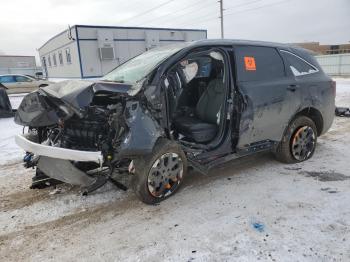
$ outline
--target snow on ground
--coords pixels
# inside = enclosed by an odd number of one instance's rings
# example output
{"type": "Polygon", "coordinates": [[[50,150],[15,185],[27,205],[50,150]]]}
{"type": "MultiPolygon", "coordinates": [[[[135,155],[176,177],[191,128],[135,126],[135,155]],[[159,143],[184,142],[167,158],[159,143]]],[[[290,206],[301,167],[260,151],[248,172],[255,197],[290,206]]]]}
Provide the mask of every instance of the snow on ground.
{"type": "MultiPolygon", "coordinates": [[[[6,118],[4,119],[0,119],[0,146],[1,150],[0,161],[0,165],[7,165],[20,162],[23,157],[23,150],[18,147],[14,142],[14,138],[16,134],[22,133],[23,127],[20,126],[14,123],[13,118],[6,118]]],[[[11,104],[13,109],[17,109],[25,94],[17,94],[15,95],[11,95],[9,96],[11,104]]]]}
{"type": "Polygon", "coordinates": [[[350,95],[350,89],[349,85],[350,81],[350,78],[339,78],[334,80],[336,80],[337,97],[336,104],[336,105],[342,107],[350,107],[350,102],[349,104],[348,98],[350,95]]]}
{"type": "MultiPolygon", "coordinates": [[[[93,194],[83,198],[79,193],[79,189],[68,185],[60,186],[61,194],[51,194],[55,189],[30,190],[28,186],[34,171],[23,169],[18,160],[22,155],[13,142],[13,136],[22,130],[9,119],[0,119],[1,154],[0,165],[0,252],[2,261],[209,261],[350,261],[350,163],[347,157],[350,153],[350,118],[336,118],[330,131],[318,139],[317,149],[313,158],[306,162],[293,165],[280,164],[269,154],[261,154],[233,161],[211,171],[207,177],[191,171],[182,188],[176,195],[156,206],[148,206],[141,203],[131,191],[123,192],[108,184],[93,194]]],[[[337,105],[350,106],[350,79],[337,79],[337,105]]]]}
{"type": "Polygon", "coordinates": [[[18,134],[22,133],[22,129],[24,128],[14,123],[13,118],[7,118],[5,119],[0,119],[0,146],[1,150],[0,165],[3,165],[15,163],[21,161],[21,160],[23,156],[23,150],[20,149],[14,142],[14,138],[16,134],[18,134]]]}
{"type": "Polygon", "coordinates": [[[10,98],[11,105],[13,109],[17,109],[19,106],[23,98],[26,94],[24,93],[20,93],[22,94],[13,94],[9,95],[9,100],[10,98]]]}

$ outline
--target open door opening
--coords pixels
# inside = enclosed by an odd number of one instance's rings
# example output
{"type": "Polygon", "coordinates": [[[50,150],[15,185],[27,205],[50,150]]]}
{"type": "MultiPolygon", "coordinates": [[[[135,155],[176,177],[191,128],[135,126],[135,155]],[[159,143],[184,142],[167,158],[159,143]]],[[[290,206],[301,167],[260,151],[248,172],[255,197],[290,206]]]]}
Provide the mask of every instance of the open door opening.
{"type": "Polygon", "coordinates": [[[169,116],[171,125],[171,131],[176,139],[185,143],[202,144],[207,145],[214,141],[221,132],[224,125],[226,105],[227,89],[225,76],[225,72],[227,72],[224,54],[218,50],[206,50],[208,51],[195,52],[190,54],[174,65],[168,72],[166,80],[169,116]]]}

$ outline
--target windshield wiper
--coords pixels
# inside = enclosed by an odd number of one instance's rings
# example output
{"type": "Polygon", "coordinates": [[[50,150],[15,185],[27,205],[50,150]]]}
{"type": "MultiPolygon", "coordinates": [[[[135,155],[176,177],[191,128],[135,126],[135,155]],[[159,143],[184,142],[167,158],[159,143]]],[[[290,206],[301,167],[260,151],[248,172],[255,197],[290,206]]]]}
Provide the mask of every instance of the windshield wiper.
{"type": "Polygon", "coordinates": [[[123,80],[110,80],[102,79],[102,81],[107,82],[121,83],[125,83],[125,81],[123,80]]]}

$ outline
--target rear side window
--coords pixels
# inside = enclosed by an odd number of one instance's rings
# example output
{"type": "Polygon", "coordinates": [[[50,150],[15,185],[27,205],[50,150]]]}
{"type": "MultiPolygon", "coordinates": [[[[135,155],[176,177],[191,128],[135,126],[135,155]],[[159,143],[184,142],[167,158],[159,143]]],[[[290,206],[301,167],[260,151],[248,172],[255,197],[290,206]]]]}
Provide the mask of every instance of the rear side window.
{"type": "Polygon", "coordinates": [[[295,76],[300,76],[309,74],[314,73],[318,71],[318,69],[303,59],[296,55],[287,51],[281,50],[281,53],[282,55],[289,64],[289,66],[292,72],[295,76]]]}
{"type": "Polygon", "coordinates": [[[285,70],[283,61],[281,57],[276,49],[271,47],[262,47],[249,46],[245,47],[237,47],[236,51],[237,73],[238,81],[265,81],[277,79],[285,77],[285,70]]]}

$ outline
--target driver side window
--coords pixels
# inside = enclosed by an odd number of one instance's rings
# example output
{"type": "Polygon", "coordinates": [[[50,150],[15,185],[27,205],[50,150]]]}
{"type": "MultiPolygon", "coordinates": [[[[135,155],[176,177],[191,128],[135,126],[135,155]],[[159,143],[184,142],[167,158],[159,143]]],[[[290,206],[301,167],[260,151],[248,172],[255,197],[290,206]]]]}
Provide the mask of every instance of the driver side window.
{"type": "Polygon", "coordinates": [[[18,82],[31,82],[32,80],[27,77],[23,76],[17,76],[15,78],[17,83],[18,82]]]}

